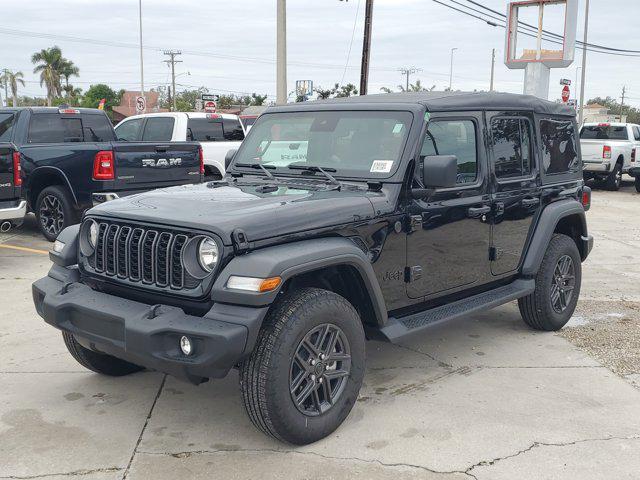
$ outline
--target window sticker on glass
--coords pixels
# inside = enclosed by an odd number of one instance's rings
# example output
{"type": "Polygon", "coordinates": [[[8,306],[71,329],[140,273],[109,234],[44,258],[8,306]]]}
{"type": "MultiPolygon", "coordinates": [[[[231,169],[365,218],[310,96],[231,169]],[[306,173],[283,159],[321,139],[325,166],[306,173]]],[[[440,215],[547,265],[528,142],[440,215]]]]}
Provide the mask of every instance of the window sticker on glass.
{"type": "Polygon", "coordinates": [[[393,160],[374,160],[370,169],[370,173],[389,173],[391,170],[393,164],[393,160]]]}
{"type": "Polygon", "coordinates": [[[401,132],[404,125],[401,123],[396,123],[393,129],[392,133],[394,134],[398,134],[401,132]]]}

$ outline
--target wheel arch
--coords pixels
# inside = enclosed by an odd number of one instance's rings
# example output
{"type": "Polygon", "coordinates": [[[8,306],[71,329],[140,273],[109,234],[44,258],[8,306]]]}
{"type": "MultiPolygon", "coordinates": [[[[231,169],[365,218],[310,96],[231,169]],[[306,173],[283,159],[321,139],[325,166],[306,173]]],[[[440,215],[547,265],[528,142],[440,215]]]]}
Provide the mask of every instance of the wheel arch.
{"type": "Polygon", "coordinates": [[[78,202],[75,193],[68,179],[62,170],[51,166],[43,166],[37,168],[29,175],[29,179],[26,190],[26,198],[31,210],[35,211],[35,204],[40,193],[44,188],[55,185],[65,186],[70,193],[77,208],[78,202]]]}
{"type": "Polygon", "coordinates": [[[369,258],[351,240],[341,237],[307,240],[266,248],[235,257],[222,271],[216,280],[212,289],[212,299],[219,302],[257,306],[271,305],[278,295],[285,293],[293,288],[308,287],[324,288],[344,296],[360,314],[363,324],[384,325],[387,319],[387,311],[382,293],[369,258]],[[231,275],[265,278],[280,276],[283,280],[278,289],[267,293],[245,292],[225,288],[227,281],[231,275]]]}
{"type": "Polygon", "coordinates": [[[561,200],[547,206],[543,211],[536,225],[535,231],[526,253],[522,268],[522,275],[529,277],[534,276],[538,271],[548,245],[554,233],[565,234],[574,240],[579,251],[583,262],[589,253],[585,240],[588,235],[585,212],[583,206],[576,200],[561,200]]]}

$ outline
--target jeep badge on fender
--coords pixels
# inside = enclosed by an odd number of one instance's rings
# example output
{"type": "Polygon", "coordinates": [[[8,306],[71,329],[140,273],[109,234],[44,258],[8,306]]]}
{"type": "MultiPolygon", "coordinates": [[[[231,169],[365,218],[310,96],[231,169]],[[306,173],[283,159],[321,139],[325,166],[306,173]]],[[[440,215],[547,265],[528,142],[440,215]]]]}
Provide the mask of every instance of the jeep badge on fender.
{"type": "Polygon", "coordinates": [[[434,325],[517,300],[523,321],[535,330],[560,330],[572,316],[580,293],[582,263],[593,248],[584,213],[590,202],[590,189],[584,185],[575,113],[570,107],[529,96],[496,93],[428,92],[363,96],[269,107],[257,120],[237,151],[228,153],[229,167],[223,179],[200,185],[162,189],[100,205],[87,212],[81,225],[66,229],[59,235],[50,274],[32,284],[36,312],[61,331],[69,353],[84,367],[109,376],[125,375],[147,367],[196,384],[223,377],[237,367],[243,404],[255,427],[278,440],[300,445],[318,441],[339,427],[356,403],[365,373],[365,338],[400,342],[428,331],[434,325]]]}

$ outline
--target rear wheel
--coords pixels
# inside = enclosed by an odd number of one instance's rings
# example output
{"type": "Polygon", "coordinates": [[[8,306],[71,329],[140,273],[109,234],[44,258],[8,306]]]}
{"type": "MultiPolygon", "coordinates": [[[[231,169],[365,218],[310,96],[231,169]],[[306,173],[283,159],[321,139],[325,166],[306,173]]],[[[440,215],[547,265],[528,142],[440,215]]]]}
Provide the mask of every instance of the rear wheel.
{"type": "Polygon", "coordinates": [[[364,345],[365,339],[361,320],[352,305],[344,298],[332,292],[314,288],[305,288],[286,295],[275,304],[265,321],[252,354],[240,367],[240,385],[246,411],[256,427],[268,435],[285,442],[302,445],[318,441],[333,432],[346,418],[356,401],[363,380],[365,359],[364,345]]]}
{"type": "Polygon", "coordinates": [[[69,352],[80,365],[94,372],[110,376],[123,376],[143,370],[143,367],[133,364],[109,355],[96,352],[88,349],[79,344],[73,335],[67,332],[62,332],[64,342],[69,352]]]}
{"type": "Polygon", "coordinates": [[[40,230],[46,239],[50,241],[54,241],[62,230],[68,226],[78,223],[79,219],[79,212],[75,209],[73,201],[70,194],[66,188],[57,185],[44,188],[37,197],[35,208],[35,212],[40,230]]]}
{"type": "Polygon", "coordinates": [[[614,191],[618,191],[620,187],[622,180],[622,163],[616,163],[613,170],[609,175],[606,180],[605,186],[609,190],[614,191]]]}
{"type": "Polygon", "coordinates": [[[523,320],[531,327],[537,330],[553,331],[561,329],[570,319],[575,309],[579,296],[581,284],[581,257],[575,242],[569,236],[555,233],[550,242],[535,280],[536,285],[533,293],[518,300],[518,304],[523,320]]]}

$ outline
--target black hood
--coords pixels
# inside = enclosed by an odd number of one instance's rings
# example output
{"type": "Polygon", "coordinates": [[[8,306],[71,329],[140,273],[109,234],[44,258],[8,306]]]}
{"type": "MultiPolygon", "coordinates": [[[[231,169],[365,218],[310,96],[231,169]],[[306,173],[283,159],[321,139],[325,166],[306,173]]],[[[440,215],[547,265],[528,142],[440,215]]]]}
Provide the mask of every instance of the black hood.
{"type": "Polygon", "coordinates": [[[91,209],[89,214],[120,219],[133,223],[142,222],[189,228],[211,232],[219,236],[225,244],[230,244],[232,230],[243,229],[250,242],[272,237],[346,224],[370,219],[375,215],[370,197],[384,196],[382,192],[371,192],[364,186],[345,184],[339,189],[334,185],[321,182],[301,180],[295,183],[290,180],[284,182],[239,180],[235,181],[180,186],[155,190],[104,203],[91,209]]]}

